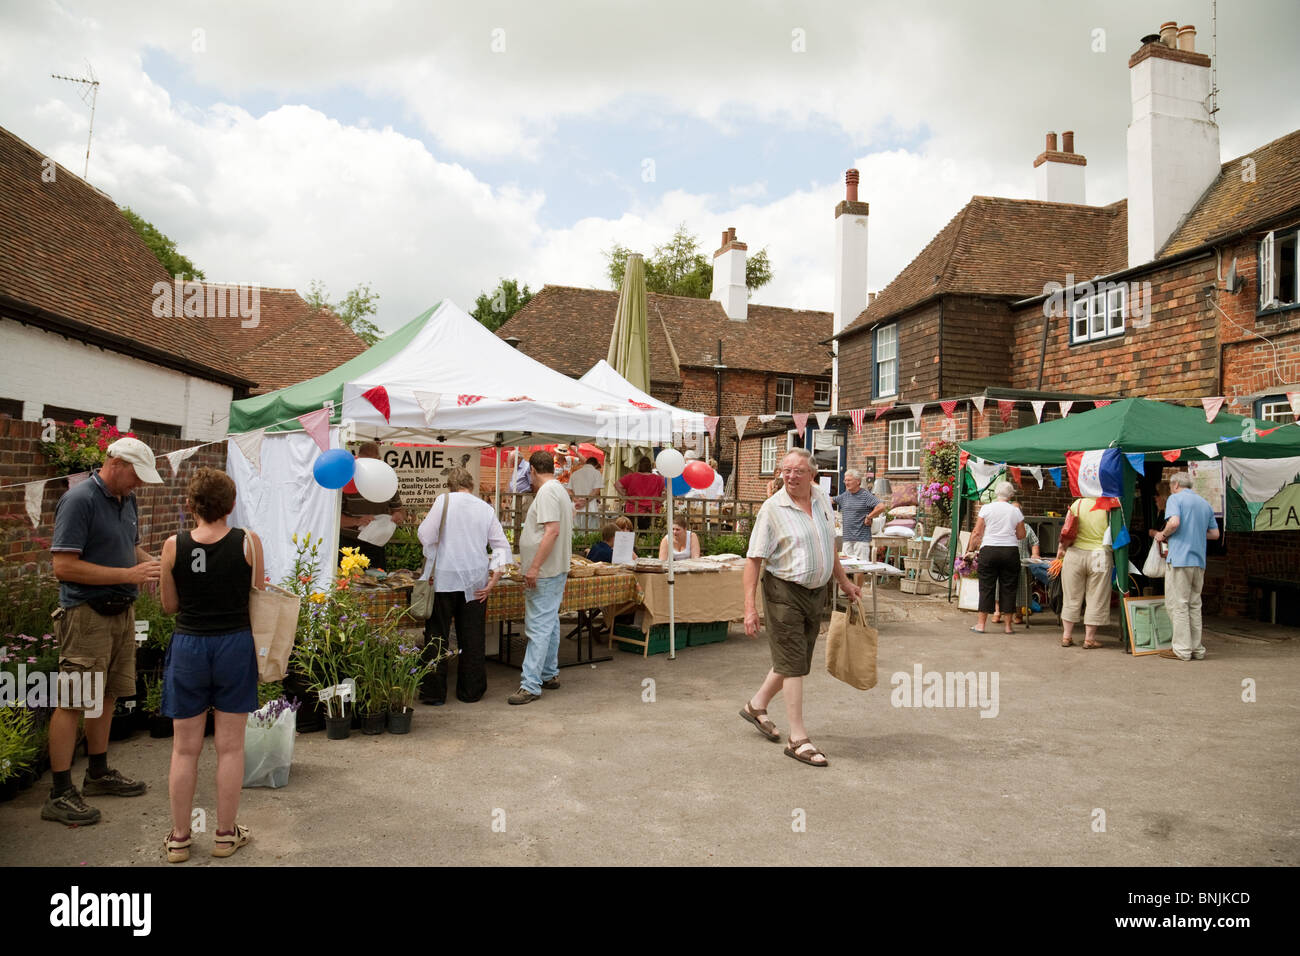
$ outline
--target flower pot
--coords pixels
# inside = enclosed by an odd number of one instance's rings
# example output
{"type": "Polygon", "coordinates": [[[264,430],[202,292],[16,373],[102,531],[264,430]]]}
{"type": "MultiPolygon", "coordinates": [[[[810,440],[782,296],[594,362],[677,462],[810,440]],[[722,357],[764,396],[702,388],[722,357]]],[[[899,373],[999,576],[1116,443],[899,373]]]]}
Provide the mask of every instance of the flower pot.
{"type": "Polygon", "coordinates": [[[152,739],[162,739],[172,737],[174,732],[173,723],[172,719],[155,714],[149,716],[149,734],[152,739]]]}
{"type": "Polygon", "coordinates": [[[17,776],[13,775],[4,781],[0,781],[0,802],[6,802],[14,799],[18,792],[19,788],[17,776]]]}
{"type": "Polygon", "coordinates": [[[284,695],[289,698],[295,698],[301,702],[300,708],[297,714],[297,732],[302,733],[318,732],[324,728],[325,712],[316,695],[309,690],[308,683],[298,672],[290,670],[286,675],[282,685],[284,695]]]}
{"type": "Polygon", "coordinates": [[[375,714],[367,714],[362,717],[362,723],[361,728],[364,735],[378,735],[383,733],[385,728],[386,715],[382,712],[375,714]]]}
{"type": "Polygon", "coordinates": [[[410,732],[411,722],[414,711],[411,709],[405,709],[401,711],[393,710],[388,713],[388,732],[394,734],[406,734],[410,732]]]}
{"type": "Polygon", "coordinates": [[[351,716],[341,716],[339,717],[326,717],[325,722],[327,738],[333,740],[340,740],[349,738],[351,727],[351,716]]]}
{"type": "Polygon", "coordinates": [[[16,777],[19,791],[25,791],[31,788],[35,782],[38,776],[34,767],[29,767],[20,771],[16,777]]]}
{"type": "Polygon", "coordinates": [[[137,718],[133,712],[112,715],[109,737],[110,741],[119,741],[127,739],[133,736],[137,729],[137,718]]]}

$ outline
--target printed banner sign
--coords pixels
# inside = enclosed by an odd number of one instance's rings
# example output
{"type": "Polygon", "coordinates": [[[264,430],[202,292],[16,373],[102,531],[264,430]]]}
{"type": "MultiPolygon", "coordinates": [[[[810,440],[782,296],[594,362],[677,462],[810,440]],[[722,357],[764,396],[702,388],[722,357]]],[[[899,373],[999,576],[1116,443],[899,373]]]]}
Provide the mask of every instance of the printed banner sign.
{"type": "Polygon", "coordinates": [[[452,467],[464,467],[473,476],[477,490],[480,478],[480,449],[445,445],[410,445],[385,443],[380,445],[380,459],[395,469],[398,476],[400,497],[404,508],[421,517],[426,514],[436,498],[447,490],[447,475],[452,467]]]}
{"type": "Polygon", "coordinates": [[[1276,459],[1223,459],[1227,516],[1225,521],[1226,529],[1232,531],[1300,530],[1300,456],[1276,459]]]}

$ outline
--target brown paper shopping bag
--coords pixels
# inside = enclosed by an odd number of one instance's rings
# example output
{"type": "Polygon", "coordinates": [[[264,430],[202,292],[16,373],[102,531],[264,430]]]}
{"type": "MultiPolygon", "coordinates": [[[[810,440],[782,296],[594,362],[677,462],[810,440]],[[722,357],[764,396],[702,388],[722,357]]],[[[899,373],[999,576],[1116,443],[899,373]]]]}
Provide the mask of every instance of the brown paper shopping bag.
{"type": "Polygon", "coordinates": [[[250,590],[249,615],[256,648],[260,683],[283,680],[293,646],[299,617],[300,597],[274,585],[267,585],[265,590],[250,590]]]}
{"type": "Polygon", "coordinates": [[[865,609],[860,599],[850,604],[847,611],[834,610],[832,614],[827,647],[827,670],[834,677],[860,690],[869,690],[877,684],[876,674],[878,631],[868,624],[865,609]]]}

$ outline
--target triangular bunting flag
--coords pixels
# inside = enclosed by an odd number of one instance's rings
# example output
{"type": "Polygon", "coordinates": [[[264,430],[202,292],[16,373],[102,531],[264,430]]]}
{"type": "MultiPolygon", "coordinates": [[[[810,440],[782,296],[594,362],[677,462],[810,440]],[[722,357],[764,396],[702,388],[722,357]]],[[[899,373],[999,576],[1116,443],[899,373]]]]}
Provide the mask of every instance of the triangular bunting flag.
{"type": "Polygon", "coordinates": [[[1058,466],[1048,468],[1048,473],[1058,488],[1063,487],[1063,477],[1062,468],[1058,466]]]}
{"type": "Polygon", "coordinates": [[[829,411],[820,411],[815,413],[815,415],[819,429],[824,430],[831,414],[829,411]]]}
{"type": "MultiPolygon", "coordinates": [[[[877,407],[875,411],[873,421],[878,421],[882,415],[894,408],[895,407],[892,403],[891,405],[877,407]]],[[[860,423],[857,428],[860,432],[860,423]]],[[[865,414],[865,409],[862,409],[863,413],[865,414]]]]}
{"type": "Polygon", "coordinates": [[[1125,456],[1132,468],[1140,475],[1144,474],[1145,468],[1145,457],[1144,453],[1125,453],[1125,456]]]}
{"type": "Polygon", "coordinates": [[[809,415],[808,413],[792,413],[795,429],[800,436],[803,436],[805,432],[809,415]]]}
{"type": "Polygon", "coordinates": [[[1300,419],[1300,391],[1288,391],[1286,395],[1293,413],[1297,419],[1300,419]]]}
{"type": "Polygon", "coordinates": [[[953,400],[940,402],[941,407],[947,419],[951,419],[954,417],[954,413],[957,403],[954,399],[953,400]]]}
{"type": "Polygon", "coordinates": [[[1102,408],[1111,404],[1111,400],[1098,400],[1094,402],[1095,408],[1102,408]]]}
{"type": "Polygon", "coordinates": [[[1073,401],[1062,401],[1058,403],[1061,416],[1064,420],[1067,416],[1074,403],[1073,401]]]}
{"type": "Polygon", "coordinates": [[[413,396],[424,415],[426,426],[433,426],[435,417],[442,397],[437,393],[415,390],[413,396]]]}
{"type": "Polygon", "coordinates": [[[1119,500],[1114,497],[1098,497],[1095,502],[1091,510],[1112,510],[1119,507],[1119,500]]]}
{"type": "Polygon", "coordinates": [[[1011,415],[1015,405],[1015,402],[1011,400],[998,400],[999,415],[1004,424],[1009,424],[1011,419],[1011,415]]]}
{"type": "Polygon", "coordinates": [[[1046,404],[1046,401],[1031,401],[1031,405],[1033,408],[1037,422],[1041,423],[1042,419],[1042,414],[1046,404]]]}
{"type": "Polygon", "coordinates": [[[1022,484],[1022,477],[1021,468],[1016,466],[1012,466],[1007,469],[1010,477],[1011,481],[1018,485],[1022,484]]]}
{"type": "Polygon", "coordinates": [[[1199,451],[1208,458],[1214,458],[1218,456],[1218,448],[1216,443],[1209,443],[1197,446],[1197,451],[1199,451]]]}
{"type": "Polygon", "coordinates": [[[959,469],[965,469],[969,459],[969,452],[962,450],[959,453],[959,469]]]}
{"type": "Polygon", "coordinates": [[[924,403],[913,403],[909,405],[915,423],[919,426],[925,405],[924,403]]]}
{"type": "Polygon", "coordinates": [[[1201,400],[1207,419],[1207,423],[1212,423],[1225,401],[1225,397],[1203,397],[1201,400]]]}
{"type": "Polygon", "coordinates": [[[457,395],[457,406],[469,406],[483,400],[484,396],[480,395],[464,394],[457,395]]]}
{"type": "Polygon", "coordinates": [[[244,456],[259,474],[261,473],[260,452],[266,428],[262,428],[246,433],[235,434],[230,436],[235,442],[244,456]]]}
{"type": "Polygon", "coordinates": [[[763,424],[769,423],[775,420],[776,416],[775,414],[764,414],[758,416],[758,421],[763,424]]]}
{"type": "Polygon", "coordinates": [[[651,410],[655,407],[648,403],[641,402],[630,398],[629,397],[628,402],[638,409],[645,410],[651,410]]]}
{"type": "Polygon", "coordinates": [[[1181,454],[1181,449],[1173,449],[1160,452],[1163,458],[1168,462],[1172,463],[1177,461],[1181,454]]]}
{"type": "Polygon", "coordinates": [[[381,385],[372,388],[362,393],[362,397],[367,399],[384,417],[386,422],[390,422],[390,401],[385,387],[381,385]]]}
{"type": "Polygon", "coordinates": [[[1042,467],[1032,467],[1028,469],[1032,477],[1036,480],[1039,490],[1042,490],[1044,485],[1044,477],[1042,467]]]}
{"type": "Polygon", "coordinates": [[[323,408],[297,417],[304,431],[310,435],[316,443],[321,452],[329,450],[329,438],[328,433],[330,413],[328,409],[323,408]]]}
{"type": "Polygon", "coordinates": [[[979,396],[976,396],[971,399],[981,417],[983,416],[986,399],[983,395],[979,396]]]}
{"type": "Polygon", "coordinates": [[[1273,428],[1265,429],[1257,429],[1256,433],[1258,437],[1259,436],[1266,436],[1272,433],[1282,426],[1274,426],[1273,428]]]}
{"type": "Polygon", "coordinates": [[[82,472],[68,475],[67,478],[69,489],[74,488],[89,477],[89,472],[82,472]]]}
{"type": "MultiPolygon", "coordinates": [[[[850,410],[850,416],[856,433],[861,435],[863,422],[865,415],[866,409],[862,408],[850,410]]],[[[877,419],[881,411],[877,410],[877,419]]]]}
{"type": "Polygon", "coordinates": [[[198,447],[192,447],[167,453],[165,456],[169,463],[174,476],[178,474],[180,465],[195,453],[198,447]]]}
{"type": "Polygon", "coordinates": [[[738,440],[743,438],[744,431],[750,416],[746,415],[738,415],[733,416],[738,440]]]}
{"type": "Polygon", "coordinates": [[[25,503],[27,515],[34,528],[40,524],[43,496],[47,480],[39,480],[27,484],[25,488],[25,503]]]}
{"type": "Polygon", "coordinates": [[[718,416],[709,416],[704,419],[705,424],[710,436],[711,440],[716,441],[716,432],[718,423],[720,419],[718,416]]]}

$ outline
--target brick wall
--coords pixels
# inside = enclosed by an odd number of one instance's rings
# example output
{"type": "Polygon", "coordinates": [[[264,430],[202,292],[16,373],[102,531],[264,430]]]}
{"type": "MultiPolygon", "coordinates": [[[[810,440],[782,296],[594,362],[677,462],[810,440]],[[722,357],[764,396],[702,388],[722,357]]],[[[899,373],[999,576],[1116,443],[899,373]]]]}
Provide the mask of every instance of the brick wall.
{"type": "MultiPolygon", "coordinates": [[[[891,401],[902,403],[939,399],[939,306],[937,302],[903,315],[898,321],[898,394],[878,401],[887,404],[891,401]]],[[[853,408],[870,407],[873,376],[872,353],[874,332],[863,332],[840,342],[840,410],[845,411],[853,408]]]]}
{"type": "Polygon", "coordinates": [[[1009,307],[1005,301],[959,296],[947,296],[943,301],[943,335],[940,374],[943,395],[969,394],[990,387],[1009,387],[1011,383],[1011,363],[1013,339],[1013,321],[1009,307]]]}
{"type": "MultiPolygon", "coordinates": [[[[40,424],[0,418],[0,526],[3,530],[0,547],[8,569],[19,569],[34,563],[43,569],[49,567],[51,558],[49,547],[53,531],[54,511],[59,499],[68,489],[66,478],[54,477],[54,469],[47,465],[40,449],[40,424]],[[34,528],[26,517],[25,488],[12,486],[42,478],[49,479],[44,491],[40,524],[34,528]]],[[[201,449],[182,464],[180,476],[173,475],[169,462],[159,461],[158,470],[165,483],[157,486],[147,485],[137,490],[142,546],[151,553],[158,554],[165,539],[190,523],[184,511],[185,488],[194,467],[208,466],[225,469],[226,448],[224,441],[201,449]]],[[[153,451],[158,455],[196,445],[191,440],[145,436],[153,451]]]]}

